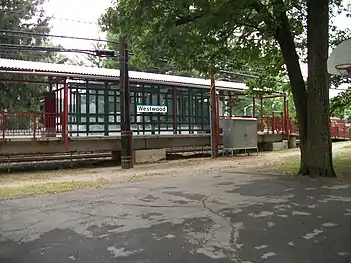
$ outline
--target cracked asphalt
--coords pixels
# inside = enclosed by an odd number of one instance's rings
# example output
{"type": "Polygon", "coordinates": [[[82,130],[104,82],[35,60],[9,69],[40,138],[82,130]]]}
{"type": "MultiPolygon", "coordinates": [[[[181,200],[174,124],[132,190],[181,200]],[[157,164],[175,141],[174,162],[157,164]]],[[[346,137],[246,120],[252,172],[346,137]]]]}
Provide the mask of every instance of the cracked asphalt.
{"type": "Polygon", "coordinates": [[[80,262],[84,263],[131,262],[197,263],[220,262],[255,263],[259,262],[280,263],[294,263],[351,262],[351,185],[327,179],[295,178],[233,172],[229,171],[213,172],[201,176],[189,175],[151,179],[135,183],[122,184],[101,189],[81,190],[49,196],[34,197],[10,200],[0,202],[0,263],[47,263],[80,262]]]}

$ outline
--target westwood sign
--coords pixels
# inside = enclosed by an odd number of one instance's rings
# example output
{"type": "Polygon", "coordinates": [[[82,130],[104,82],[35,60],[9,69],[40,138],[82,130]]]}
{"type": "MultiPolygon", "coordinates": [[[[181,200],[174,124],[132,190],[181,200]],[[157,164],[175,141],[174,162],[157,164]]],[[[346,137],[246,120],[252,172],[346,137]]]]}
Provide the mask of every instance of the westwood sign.
{"type": "Polygon", "coordinates": [[[145,105],[137,105],[137,112],[140,113],[167,113],[167,106],[161,106],[145,105]]]}

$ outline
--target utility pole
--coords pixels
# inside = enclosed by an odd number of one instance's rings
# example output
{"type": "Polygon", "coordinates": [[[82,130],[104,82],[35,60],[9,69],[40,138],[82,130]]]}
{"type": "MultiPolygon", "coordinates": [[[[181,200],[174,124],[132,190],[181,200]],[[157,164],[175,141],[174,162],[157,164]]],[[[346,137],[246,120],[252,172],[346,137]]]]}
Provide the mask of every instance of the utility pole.
{"type": "Polygon", "coordinates": [[[130,91],[128,69],[128,57],[129,53],[126,41],[126,38],[122,36],[119,40],[119,52],[120,74],[120,105],[121,127],[121,163],[122,169],[129,169],[133,168],[133,134],[130,128],[130,91]]]}

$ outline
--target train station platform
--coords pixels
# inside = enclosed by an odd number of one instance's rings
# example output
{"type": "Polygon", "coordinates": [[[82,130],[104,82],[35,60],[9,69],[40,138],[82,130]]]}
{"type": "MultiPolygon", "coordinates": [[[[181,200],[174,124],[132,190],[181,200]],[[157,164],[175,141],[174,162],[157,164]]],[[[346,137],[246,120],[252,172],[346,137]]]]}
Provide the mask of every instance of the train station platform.
{"type": "MultiPolygon", "coordinates": [[[[133,135],[133,146],[134,150],[170,149],[183,148],[203,148],[211,146],[210,134],[188,134],[166,135],[133,135]]],[[[10,138],[0,139],[0,155],[14,155],[37,154],[47,154],[66,153],[67,151],[62,137],[51,137],[25,138],[18,137],[14,138],[10,138]]],[[[88,136],[84,137],[69,137],[68,152],[78,153],[81,152],[99,152],[106,151],[117,152],[121,150],[121,136],[88,136]]],[[[267,144],[275,142],[280,142],[288,138],[283,134],[270,134],[258,132],[258,144],[267,144]]],[[[222,143],[222,135],[220,138],[220,146],[222,143]]],[[[298,135],[289,135],[295,137],[298,135]]]]}
{"type": "MultiPolygon", "coordinates": [[[[222,78],[216,79],[212,89],[212,80],[133,71],[129,71],[129,101],[122,96],[119,80],[121,71],[116,70],[74,66],[38,62],[0,59],[0,72],[11,73],[16,77],[7,81],[23,81],[23,76],[36,76],[42,80],[31,84],[42,85],[44,92],[41,98],[33,98],[33,112],[22,112],[6,109],[0,109],[0,155],[31,155],[94,152],[112,152],[112,156],[117,156],[121,149],[122,116],[129,121],[130,130],[133,134],[133,148],[135,152],[186,148],[211,148],[210,129],[214,131],[216,139],[211,141],[219,148],[224,144],[222,136],[217,137],[220,133],[219,121],[223,118],[253,118],[257,120],[257,136],[258,148],[265,150],[272,150],[274,142],[289,140],[289,146],[293,148],[299,135],[296,123],[291,116],[287,94],[268,93],[263,88],[259,94],[247,94],[248,88],[245,84],[222,78]],[[123,113],[123,101],[131,104],[127,118],[123,113]],[[270,103],[266,104],[267,99],[277,101],[275,109],[270,103]]],[[[333,123],[330,130],[333,138],[351,138],[351,122],[333,123]]]]}

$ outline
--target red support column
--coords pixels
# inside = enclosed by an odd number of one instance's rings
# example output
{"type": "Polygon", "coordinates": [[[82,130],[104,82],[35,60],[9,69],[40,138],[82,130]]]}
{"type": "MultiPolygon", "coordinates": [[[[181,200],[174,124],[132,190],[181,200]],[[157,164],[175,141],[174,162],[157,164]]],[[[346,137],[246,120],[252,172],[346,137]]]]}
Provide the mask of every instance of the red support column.
{"type": "Polygon", "coordinates": [[[256,115],[256,100],[254,96],[253,99],[253,104],[252,108],[253,106],[252,113],[252,117],[254,117],[255,119],[256,115]]]}
{"type": "Polygon", "coordinates": [[[212,71],[210,72],[211,78],[210,98],[211,118],[211,132],[212,152],[212,156],[213,158],[217,157],[218,151],[218,147],[216,137],[217,128],[216,127],[216,120],[217,116],[216,109],[216,92],[215,85],[214,72],[212,71]]]}
{"type": "Polygon", "coordinates": [[[260,96],[260,129],[262,133],[264,129],[263,128],[263,98],[264,97],[260,96]]]}
{"type": "Polygon", "coordinates": [[[64,97],[63,101],[64,105],[63,114],[63,126],[62,135],[64,139],[65,149],[67,153],[69,151],[68,140],[68,86],[67,79],[65,79],[64,82],[64,97]]]}
{"type": "Polygon", "coordinates": [[[272,132],[274,135],[275,131],[275,114],[276,113],[272,112],[272,132]]]}
{"type": "Polygon", "coordinates": [[[216,138],[217,154],[218,154],[220,139],[220,132],[219,117],[220,117],[219,114],[220,113],[219,106],[220,96],[218,95],[216,95],[216,138]]]}
{"type": "Polygon", "coordinates": [[[232,117],[233,115],[233,99],[232,92],[230,92],[229,95],[229,107],[230,115],[228,116],[232,117]]]}
{"type": "Polygon", "coordinates": [[[177,134],[177,89],[175,86],[173,89],[172,109],[173,111],[173,134],[177,134]]]}
{"type": "Polygon", "coordinates": [[[2,113],[2,138],[5,139],[6,133],[6,113],[4,110],[2,113]]]}
{"type": "Polygon", "coordinates": [[[34,114],[33,117],[33,138],[36,139],[36,128],[37,130],[36,123],[36,117],[39,115],[34,114]]]}
{"type": "Polygon", "coordinates": [[[44,117],[44,127],[46,135],[47,136],[51,137],[55,137],[56,135],[56,96],[55,92],[51,91],[52,92],[48,92],[44,93],[45,98],[44,105],[44,112],[45,110],[44,117]]]}
{"type": "Polygon", "coordinates": [[[286,103],[286,110],[287,126],[287,134],[290,134],[291,124],[289,114],[289,100],[287,100],[286,103]]]}
{"type": "Polygon", "coordinates": [[[288,135],[287,124],[287,99],[285,95],[284,98],[284,104],[283,119],[284,131],[285,135],[288,135]]]}

